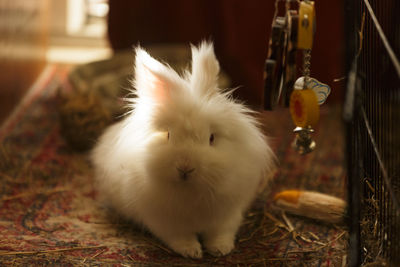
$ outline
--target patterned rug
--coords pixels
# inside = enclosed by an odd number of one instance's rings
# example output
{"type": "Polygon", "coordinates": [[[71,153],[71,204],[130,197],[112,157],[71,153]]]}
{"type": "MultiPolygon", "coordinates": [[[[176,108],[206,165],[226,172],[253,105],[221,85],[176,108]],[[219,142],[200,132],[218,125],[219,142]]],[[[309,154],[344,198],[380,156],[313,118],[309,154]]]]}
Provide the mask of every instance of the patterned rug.
{"type": "Polygon", "coordinates": [[[291,148],[293,127],[288,111],[283,109],[261,114],[266,133],[271,136],[272,146],[278,157],[280,165],[271,189],[261,194],[247,214],[238,234],[235,251],[225,257],[214,257],[207,254],[200,260],[185,259],[171,251],[146,231],[123,220],[98,205],[92,184],[93,173],[86,153],[73,150],[60,135],[60,125],[57,111],[58,105],[56,98],[57,90],[66,81],[67,69],[55,66],[49,66],[21,103],[0,129],[0,265],[37,266],[251,266],[346,266],[347,231],[343,226],[324,224],[320,222],[285,214],[273,207],[271,201],[273,194],[283,189],[300,188],[322,192],[345,198],[345,181],[343,147],[343,133],[339,107],[324,106],[321,112],[321,121],[315,136],[318,148],[309,155],[300,156],[291,148]]]}

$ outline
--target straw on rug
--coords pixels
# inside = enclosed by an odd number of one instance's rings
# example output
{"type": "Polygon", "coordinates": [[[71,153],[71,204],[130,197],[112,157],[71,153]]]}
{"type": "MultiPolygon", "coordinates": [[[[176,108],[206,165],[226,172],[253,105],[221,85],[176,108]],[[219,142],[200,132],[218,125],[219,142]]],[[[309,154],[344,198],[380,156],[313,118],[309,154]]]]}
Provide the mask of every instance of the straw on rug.
{"type": "Polygon", "coordinates": [[[206,254],[203,259],[195,260],[183,258],[171,251],[146,231],[119,218],[98,206],[92,182],[93,173],[86,153],[77,152],[70,147],[61,136],[56,97],[57,88],[65,81],[66,70],[55,66],[50,66],[6,122],[0,127],[0,265],[47,266],[132,266],[198,266],[344,266],[346,259],[347,231],[343,226],[329,225],[282,213],[271,206],[273,194],[283,189],[300,188],[317,191],[345,198],[345,187],[343,161],[343,139],[340,112],[338,108],[326,106],[321,111],[321,122],[316,134],[317,149],[309,155],[299,156],[291,147],[293,126],[288,111],[282,109],[272,112],[264,112],[261,117],[267,134],[272,137],[271,142],[280,162],[279,170],[270,189],[259,196],[246,216],[238,234],[235,249],[231,254],[219,258],[206,254]]]}

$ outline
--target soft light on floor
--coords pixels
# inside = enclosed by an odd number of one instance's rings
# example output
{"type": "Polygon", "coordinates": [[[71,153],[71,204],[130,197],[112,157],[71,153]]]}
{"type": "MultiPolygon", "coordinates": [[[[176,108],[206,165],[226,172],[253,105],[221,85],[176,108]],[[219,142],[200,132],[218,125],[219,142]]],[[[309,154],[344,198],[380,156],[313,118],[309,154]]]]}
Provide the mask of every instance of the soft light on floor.
{"type": "Polygon", "coordinates": [[[47,61],[51,63],[55,63],[78,64],[82,64],[94,61],[105,59],[111,57],[112,53],[112,49],[105,47],[90,47],[86,46],[78,47],[72,47],[52,46],[47,50],[46,57],[47,61]]]}

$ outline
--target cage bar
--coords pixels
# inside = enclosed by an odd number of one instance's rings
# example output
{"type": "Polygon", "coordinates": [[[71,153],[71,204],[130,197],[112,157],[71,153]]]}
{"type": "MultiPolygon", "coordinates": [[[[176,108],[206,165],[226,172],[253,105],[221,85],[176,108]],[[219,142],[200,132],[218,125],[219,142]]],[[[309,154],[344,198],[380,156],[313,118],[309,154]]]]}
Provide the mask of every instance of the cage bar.
{"type": "Polygon", "coordinates": [[[394,0],[348,0],[345,5],[347,50],[346,57],[346,68],[348,80],[346,100],[344,110],[347,129],[348,182],[349,190],[349,229],[350,233],[349,266],[356,266],[372,263],[390,266],[400,266],[400,210],[399,206],[400,196],[400,72],[398,59],[400,54],[400,1],[394,0]]]}

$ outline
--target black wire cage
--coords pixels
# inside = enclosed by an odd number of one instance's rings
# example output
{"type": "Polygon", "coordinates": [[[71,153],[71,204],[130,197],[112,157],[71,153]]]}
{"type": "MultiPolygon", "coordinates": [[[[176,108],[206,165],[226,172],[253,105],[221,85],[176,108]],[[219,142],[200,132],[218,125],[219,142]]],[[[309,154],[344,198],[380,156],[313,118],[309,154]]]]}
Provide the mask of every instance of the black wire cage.
{"type": "Polygon", "coordinates": [[[400,53],[400,0],[346,0],[345,9],[347,53],[346,52],[347,84],[346,98],[343,112],[347,127],[348,184],[349,188],[349,229],[350,235],[349,266],[355,266],[372,264],[374,266],[400,266],[400,111],[400,65],[398,60],[400,53]]]}

